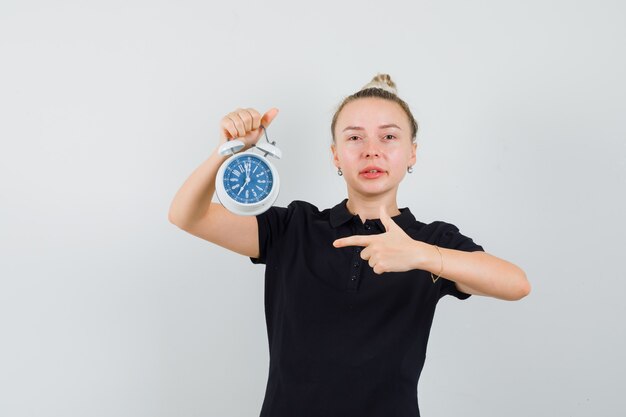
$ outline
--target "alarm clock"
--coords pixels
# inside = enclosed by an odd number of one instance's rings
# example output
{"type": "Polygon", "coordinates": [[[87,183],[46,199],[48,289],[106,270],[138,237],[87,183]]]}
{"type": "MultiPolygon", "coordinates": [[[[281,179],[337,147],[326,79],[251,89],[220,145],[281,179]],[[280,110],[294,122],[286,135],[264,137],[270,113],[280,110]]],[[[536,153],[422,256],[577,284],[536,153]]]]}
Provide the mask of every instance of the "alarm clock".
{"type": "Polygon", "coordinates": [[[221,145],[218,151],[221,156],[232,155],[222,163],[217,172],[215,190],[220,203],[227,209],[237,215],[253,216],[264,212],[270,208],[278,196],[280,184],[278,172],[267,158],[267,155],[280,159],[283,153],[275,146],[275,142],[270,142],[265,128],[261,125],[264,131],[267,143],[259,142],[248,151],[236,154],[246,145],[241,140],[232,139],[221,145]],[[260,150],[264,155],[253,152],[253,148],[260,150]]]}

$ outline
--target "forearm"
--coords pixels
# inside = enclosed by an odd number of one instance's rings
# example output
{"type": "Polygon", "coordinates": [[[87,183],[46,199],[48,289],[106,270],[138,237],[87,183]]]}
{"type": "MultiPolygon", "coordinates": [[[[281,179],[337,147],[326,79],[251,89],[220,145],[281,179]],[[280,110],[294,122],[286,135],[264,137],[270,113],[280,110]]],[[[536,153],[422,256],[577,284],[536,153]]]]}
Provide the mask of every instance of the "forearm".
{"type": "Polygon", "coordinates": [[[530,292],[530,285],[523,270],[517,266],[505,260],[481,251],[469,252],[439,247],[440,255],[435,246],[422,242],[418,242],[422,256],[418,257],[421,261],[418,266],[419,269],[430,271],[436,276],[441,272],[441,276],[455,282],[460,289],[473,294],[480,294],[506,300],[517,300],[522,298],[530,292]]]}
{"type": "Polygon", "coordinates": [[[226,158],[214,151],[189,177],[179,189],[171,203],[168,216],[171,223],[181,226],[191,223],[205,215],[210,206],[215,190],[215,180],[217,172],[220,166],[226,158]]]}

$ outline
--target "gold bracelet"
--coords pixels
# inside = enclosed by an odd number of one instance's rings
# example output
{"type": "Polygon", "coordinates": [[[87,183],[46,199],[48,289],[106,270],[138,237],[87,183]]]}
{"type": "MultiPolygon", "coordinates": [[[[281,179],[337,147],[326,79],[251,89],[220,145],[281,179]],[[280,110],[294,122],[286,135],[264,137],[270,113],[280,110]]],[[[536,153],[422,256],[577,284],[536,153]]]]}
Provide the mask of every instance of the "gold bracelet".
{"type": "Polygon", "coordinates": [[[439,279],[443,270],[443,258],[440,250],[437,245],[434,245],[437,250],[439,253],[441,260],[441,268],[437,277],[435,278],[432,272],[431,273],[431,277],[434,283],[439,279]]]}

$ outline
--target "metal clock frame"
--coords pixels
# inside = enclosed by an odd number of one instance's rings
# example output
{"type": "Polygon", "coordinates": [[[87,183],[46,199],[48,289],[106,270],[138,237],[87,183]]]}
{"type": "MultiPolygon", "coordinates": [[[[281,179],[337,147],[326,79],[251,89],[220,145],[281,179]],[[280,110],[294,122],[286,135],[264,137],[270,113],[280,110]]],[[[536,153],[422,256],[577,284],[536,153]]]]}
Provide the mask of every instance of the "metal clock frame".
{"type": "Polygon", "coordinates": [[[254,216],[264,212],[269,209],[276,200],[278,196],[280,187],[280,179],[277,170],[266,157],[269,155],[280,159],[282,155],[281,151],[275,146],[276,142],[270,142],[265,127],[261,125],[264,131],[267,144],[258,144],[250,149],[255,147],[265,154],[265,156],[247,151],[234,155],[245,146],[243,142],[236,139],[232,139],[220,146],[219,153],[222,155],[232,154],[233,156],[225,160],[220,167],[217,172],[215,184],[216,194],[221,204],[227,209],[235,214],[245,216],[254,216]],[[272,188],[270,192],[266,197],[259,201],[254,203],[243,203],[236,201],[229,196],[224,186],[224,176],[227,166],[242,158],[246,158],[251,156],[257,158],[266,163],[271,172],[273,180],[272,188]]]}

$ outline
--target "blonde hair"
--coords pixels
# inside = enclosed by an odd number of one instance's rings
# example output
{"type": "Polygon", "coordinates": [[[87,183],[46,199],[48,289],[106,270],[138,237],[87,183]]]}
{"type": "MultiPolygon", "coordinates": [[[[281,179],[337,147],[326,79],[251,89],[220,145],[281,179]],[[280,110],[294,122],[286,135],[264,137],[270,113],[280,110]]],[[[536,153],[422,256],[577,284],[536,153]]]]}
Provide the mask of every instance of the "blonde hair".
{"type": "Polygon", "coordinates": [[[345,105],[358,99],[372,97],[379,98],[395,102],[400,105],[408,117],[411,128],[411,138],[412,142],[416,142],[416,136],[418,128],[417,123],[410,110],[408,104],[398,97],[396,85],[388,74],[384,74],[378,73],[370,82],[365,85],[357,92],[345,98],[336,110],[331,123],[331,132],[334,144],[335,142],[335,128],[338,116],[345,105]]]}

